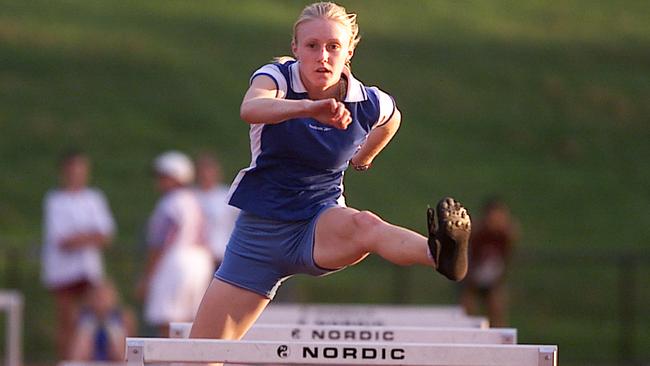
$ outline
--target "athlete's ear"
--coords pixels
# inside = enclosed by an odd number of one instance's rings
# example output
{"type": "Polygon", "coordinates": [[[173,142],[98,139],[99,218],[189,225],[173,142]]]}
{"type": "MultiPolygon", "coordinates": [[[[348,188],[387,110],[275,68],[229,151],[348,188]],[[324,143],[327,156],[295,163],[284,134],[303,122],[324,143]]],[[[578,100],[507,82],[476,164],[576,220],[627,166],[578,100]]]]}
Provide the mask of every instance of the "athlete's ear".
{"type": "Polygon", "coordinates": [[[292,40],[291,42],[291,46],[292,52],[295,58],[298,59],[297,52],[297,46],[295,40],[292,40]]]}
{"type": "Polygon", "coordinates": [[[348,48],[348,56],[346,62],[347,63],[349,64],[350,63],[352,58],[354,54],[354,50],[355,50],[353,46],[350,46],[349,50],[348,48]]]}

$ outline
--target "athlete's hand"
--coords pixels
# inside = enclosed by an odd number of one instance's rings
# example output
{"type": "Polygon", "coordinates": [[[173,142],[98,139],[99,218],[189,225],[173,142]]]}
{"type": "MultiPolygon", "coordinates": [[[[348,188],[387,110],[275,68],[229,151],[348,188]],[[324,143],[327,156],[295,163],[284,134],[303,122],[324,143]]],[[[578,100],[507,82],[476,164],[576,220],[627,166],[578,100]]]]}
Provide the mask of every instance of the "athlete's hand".
{"type": "Polygon", "coordinates": [[[308,108],[308,115],[312,118],[322,123],[342,130],[347,129],[348,126],[352,121],[350,113],[342,102],[338,102],[332,98],[312,101],[308,108]]]}

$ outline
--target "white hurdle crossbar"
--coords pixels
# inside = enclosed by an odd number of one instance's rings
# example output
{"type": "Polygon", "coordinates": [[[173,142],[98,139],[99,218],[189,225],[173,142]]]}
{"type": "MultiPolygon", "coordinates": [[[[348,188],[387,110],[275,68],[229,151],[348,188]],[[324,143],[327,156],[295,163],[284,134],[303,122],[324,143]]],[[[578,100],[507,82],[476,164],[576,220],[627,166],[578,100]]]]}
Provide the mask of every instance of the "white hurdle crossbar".
{"type": "Polygon", "coordinates": [[[485,317],[471,317],[466,315],[459,306],[415,306],[377,305],[309,304],[305,305],[289,304],[272,304],[261,315],[257,322],[269,324],[294,324],[317,325],[356,325],[363,326],[376,325],[383,326],[388,325],[470,327],[488,328],[489,324],[485,317]]]}
{"type": "MultiPolygon", "coordinates": [[[[512,328],[498,328],[484,329],[437,327],[382,326],[324,326],[302,325],[256,324],[244,335],[243,340],[258,340],[336,342],[372,342],[457,343],[482,344],[517,344],[517,330],[512,328]]],[[[184,322],[171,322],[170,327],[170,338],[189,338],[192,323],[184,322]]]]}
{"type": "Polygon", "coordinates": [[[125,362],[121,362],[101,361],[62,361],[58,363],[57,362],[57,366],[125,366],[128,364],[125,362]]]}
{"type": "Polygon", "coordinates": [[[0,310],[6,311],[7,315],[5,347],[5,360],[4,365],[9,366],[20,366],[22,363],[22,324],[23,302],[23,297],[18,291],[8,290],[2,290],[0,293],[0,310]]]}
{"type": "Polygon", "coordinates": [[[459,315],[461,316],[466,314],[462,307],[457,305],[407,305],[385,304],[359,304],[334,303],[330,304],[324,303],[271,303],[266,310],[270,312],[287,312],[303,314],[360,314],[364,315],[371,314],[389,315],[400,314],[405,312],[412,313],[416,313],[420,315],[459,315]]]}
{"type": "Polygon", "coordinates": [[[349,365],[370,364],[377,365],[448,366],[557,366],[557,346],[517,345],[424,344],[420,343],[352,343],[254,341],[231,341],[199,339],[131,338],[127,338],[127,366],[139,366],[152,363],[191,362],[209,363],[214,362],[247,363],[258,364],[349,365]]]}
{"type": "Polygon", "coordinates": [[[403,306],[405,307],[395,306],[390,307],[374,306],[367,307],[342,305],[336,306],[320,305],[309,305],[305,306],[293,305],[274,305],[267,308],[261,315],[257,321],[258,324],[291,324],[314,325],[346,325],[369,326],[389,326],[393,325],[408,326],[470,327],[475,328],[489,328],[489,321],[483,317],[475,317],[466,315],[453,306],[441,309],[423,307],[403,306]]]}

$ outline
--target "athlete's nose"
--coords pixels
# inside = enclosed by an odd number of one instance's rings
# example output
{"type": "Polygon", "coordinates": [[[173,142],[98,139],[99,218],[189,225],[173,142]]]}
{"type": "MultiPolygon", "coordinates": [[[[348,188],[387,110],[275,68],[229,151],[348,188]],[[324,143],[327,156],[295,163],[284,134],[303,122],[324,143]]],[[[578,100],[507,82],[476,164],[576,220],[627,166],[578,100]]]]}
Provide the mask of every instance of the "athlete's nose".
{"type": "Polygon", "coordinates": [[[318,61],[321,62],[326,63],[328,60],[329,56],[329,52],[328,52],[326,47],[324,46],[319,50],[318,55],[318,61]]]}

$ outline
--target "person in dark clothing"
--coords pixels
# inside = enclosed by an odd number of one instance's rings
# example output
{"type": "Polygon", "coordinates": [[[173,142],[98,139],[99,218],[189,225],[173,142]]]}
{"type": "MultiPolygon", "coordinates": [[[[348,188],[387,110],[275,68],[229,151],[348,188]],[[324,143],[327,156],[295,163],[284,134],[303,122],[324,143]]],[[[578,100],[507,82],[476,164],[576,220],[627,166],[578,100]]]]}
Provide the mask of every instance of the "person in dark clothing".
{"type": "Polygon", "coordinates": [[[485,306],[491,326],[500,327],[507,326],[507,292],[505,283],[507,271],[514,245],[519,237],[519,230],[517,222],[511,215],[509,207],[501,200],[497,198],[491,198],[484,204],[482,216],[474,227],[470,239],[469,267],[467,276],[461,287],[461,303],[469,314],[477,314],[480,300],[485,306]]]}

